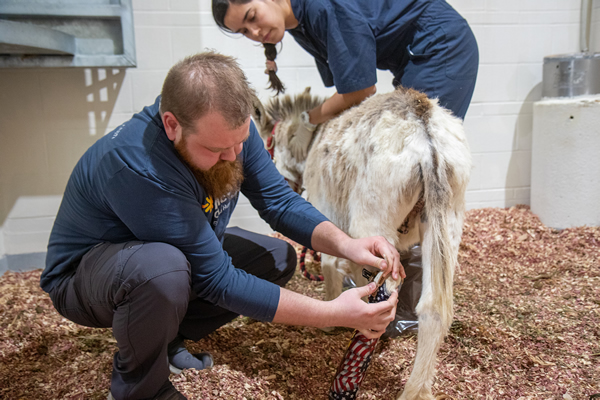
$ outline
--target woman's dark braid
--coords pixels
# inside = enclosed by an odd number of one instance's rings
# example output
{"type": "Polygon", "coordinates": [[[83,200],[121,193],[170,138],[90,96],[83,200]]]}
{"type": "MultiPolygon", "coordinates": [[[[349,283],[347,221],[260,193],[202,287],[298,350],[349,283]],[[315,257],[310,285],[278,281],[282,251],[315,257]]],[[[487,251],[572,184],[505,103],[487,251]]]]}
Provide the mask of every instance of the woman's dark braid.
{"type": "MultiPolygon", "coordinates": [[[[268,72],[269,76],[269,80],[270,84],[269,89],[275,90],[277,91],[276,95],[286,92],[284,86],[280,80],[277,76],[275,71],[269,70],[268,72]]],[[[275,61],[277,54],[276,46],[274,44],[264,43],[263,45],[265,49],[265,55],[268,61],[275,61]]]]}

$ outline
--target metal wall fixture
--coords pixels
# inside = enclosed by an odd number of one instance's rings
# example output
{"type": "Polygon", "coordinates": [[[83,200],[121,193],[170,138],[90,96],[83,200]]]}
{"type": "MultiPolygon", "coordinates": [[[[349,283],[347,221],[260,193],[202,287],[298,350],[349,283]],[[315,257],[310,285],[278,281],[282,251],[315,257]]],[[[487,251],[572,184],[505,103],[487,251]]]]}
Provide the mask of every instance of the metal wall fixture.
{"type": "Polygon", "coordinates": [[[0,68],[63,67],[136,67],[136,61],[132,7],[131,0],[0,0],[0,68]]]}
{"type": "Polygon", "coordinates": [[[593,0],[582,0],[581,9],[580,34],[580,52],[578,53],[555,55],[548,56],[544,58],[543,67],[543,80],[542,97],[571,97],[583,95],[592,95],[600,93],[600,53],[590,53],[590,33],[591,27],[592,5],[593,0]]]}

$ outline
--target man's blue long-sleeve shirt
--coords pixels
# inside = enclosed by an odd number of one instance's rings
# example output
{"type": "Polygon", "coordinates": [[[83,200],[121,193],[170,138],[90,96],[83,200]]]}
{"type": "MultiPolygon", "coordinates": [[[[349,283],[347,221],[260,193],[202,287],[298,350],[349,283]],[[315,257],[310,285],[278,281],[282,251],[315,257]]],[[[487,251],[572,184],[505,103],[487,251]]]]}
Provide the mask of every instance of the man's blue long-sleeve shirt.
{"type": "MultiPolygon", "coordinates": [[[[211,199],[199,184],[190,170],[179,158],[173,144],[166,135],[159,113],[160,96],[153,105],[145,108],[133,118],[99,140],[81,157],[70,178],[50,237],[45,269],[41,278],[41,287],[48,292],[61,280],[73,274],[82,256],[95,245],[102,242],[120,243],[135,240],[169,243],[184,253],[191,265],[192,288],[200,298],[237,313],[268,321],[274,317],[279,300],[279,287],[235,268],[222,246],[224,232],[237,202],[237,196],[229,199],[211,199]]],[[[252,122],[249,139],[244,143],[241,155],[244,171],[244,180],[241,190],[261,216],[273,229],[309,247],[314,227],[327,219],[303,199],[292,191],[272,163],[252,122]]]]}

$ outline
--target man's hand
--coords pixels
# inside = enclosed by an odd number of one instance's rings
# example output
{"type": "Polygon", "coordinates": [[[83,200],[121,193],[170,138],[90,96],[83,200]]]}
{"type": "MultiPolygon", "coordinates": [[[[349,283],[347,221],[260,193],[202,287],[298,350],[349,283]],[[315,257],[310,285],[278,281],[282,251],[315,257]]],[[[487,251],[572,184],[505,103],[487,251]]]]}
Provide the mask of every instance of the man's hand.
{"type": "Polygon", "coordinates": [[[354,239],[350,237],[336,227],[333,223],[326,221],[318,225],[313,232],[311,240],[313,249],[319,251],[338,257],[345,258],[359,265],[369,265],[377,268],[385,272],[386,277],[391,274],[394,280],[398,280],[399,276],[406,278],[404,269],[400,262],[400,255],[393,245],[383,237],[377,236],[354,239]]]}
{"type": "Polygon", "coordinates": [[[376,267],[384,272],[384,276],[389,276],[391,273],[393,280],[398,280],[398,277],[407,278],[404,269],[400,262],[400,255],[393,245],[384,238],[379,236],[356,239],[350,239],[346,244],[344,251],[348,259],[360,265],[368,265],[376,267]]]}
{"type": "Polygon", "coordinates": [[[369,338],[377,338],[383,334],[387,326],[395,317],[398,293],[394,291],[388,300],[382,302],[369,304],[364,302],[362,298],[368,296],[376,290],[376,286],[373,282],[368,285],[358,288],[348,289],[335,299],[330,301],[322,301],[290,291],[284,288],[280,288],[280,300],[272,322],[293,325],[321,327],[342,326],[359,330],[362,334],[369,338]]]}
{"type": "Polygon", "coordinates": [[[336,310],[335,314],[344,320],[335,324],[338,326],[345,326],[357,329],[365,336],[370,339],[377,338],[381,336],[385,331],[387,326],[395,317],[396,307],[398,295],[397,291],[393,291],[389,299],[383,302],[367,304],[361,298],[369,295],[375,291],[376,287],[375,283],[370,283],[369,285],[344,291],[341,295],[331,302],[335,304],[336,310]]]}

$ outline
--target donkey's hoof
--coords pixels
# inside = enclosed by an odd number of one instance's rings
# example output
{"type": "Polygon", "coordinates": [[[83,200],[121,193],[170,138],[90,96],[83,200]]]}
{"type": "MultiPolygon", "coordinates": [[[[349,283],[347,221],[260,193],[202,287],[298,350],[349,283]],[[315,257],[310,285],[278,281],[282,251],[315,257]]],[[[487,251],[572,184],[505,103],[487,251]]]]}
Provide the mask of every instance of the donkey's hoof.
{"type": "Polygon", "coordinates": [[[431,391],[422,391],[418,393],[410,395],[409,395],[407,391],[406,390],[400,394],[399,395],[397,399],[398,400],[436,400],[435,396],[432,395],[431,391]]]}

